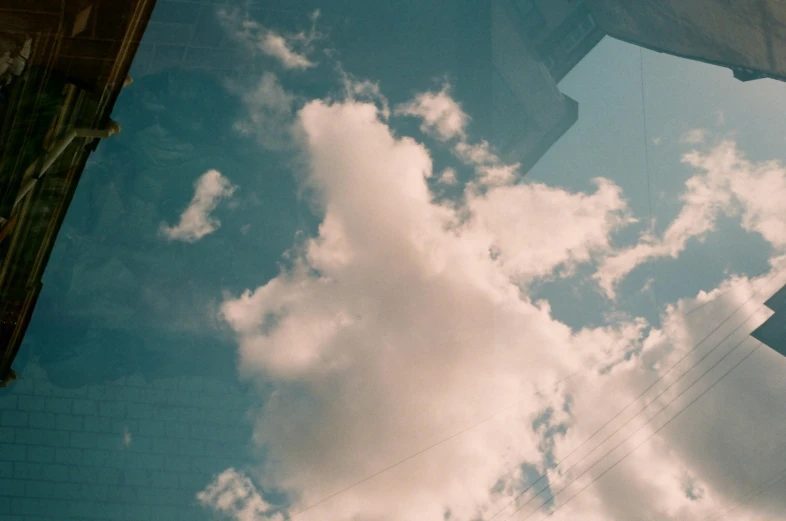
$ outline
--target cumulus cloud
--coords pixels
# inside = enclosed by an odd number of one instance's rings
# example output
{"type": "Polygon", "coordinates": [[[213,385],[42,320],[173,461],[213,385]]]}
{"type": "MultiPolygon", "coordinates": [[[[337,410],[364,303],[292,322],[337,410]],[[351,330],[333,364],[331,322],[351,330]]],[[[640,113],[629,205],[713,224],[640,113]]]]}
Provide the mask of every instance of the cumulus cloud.
{"type": "Polygon", "coordinates": [[[160,233],[171,241],[195,242],[220,228],[220,221],[209,214],[215,210],[222,199],[232,196],[236,189],[218,170],[209,170],[195,181],[195,193],[189,205],[182,213],[178,225],[170,226],[162,223],[160,227],[160,233]]]}
{"type": "Polygon", "coordinates": [[[395,115],[416,116],[422,119],[421,131],[434,135],[440,140],[447,141],[452,139],[465,137],[466,127],[469,121],[469,117],[460,106],[450,95],[450,87],[446,84],[440,92],[423,92],[410,101],[396,107],[395,115]]]}
{"type": "Polygon", "coordinates": [[[272,508],[262,497],[249,477],[234,469],[230,468],[221,473],[203,490],[197,494],[197,500],[203,505],[215,511],[236,521],[283,521],[283,514],[271,512],[272,508]]]}
{"type": "MultiPolygon", "coordinates": [[[[533,396],[503,418],[298,515],[302,519],[441,519],[449,509],[453,519],[492,514],[522,488],[522,462],[544,471],[547,452],[557,451],[547,429],[533,429],[532,422],[549,409],[564,410],[572,389],[565,387],[537,396],[530,393],[582,367],[585,362],[629,351],[645,339],[643,320],[575,332],[552,318],[547,302],[530,302],[511,279],[544,276],[558,267],[586,262],[594,252],[608,247],[608,234],[630,219],[618,186],[597,178],[595,194],[574,194],[541,185],[499,185],[482,194],[470,193],[461,209],[435,203],[425,183],[433,168],[429,151],[409,137],[395,138],[373,104],[354,102],[327,104],[316,100],[300,110],[299,119],[311,165],[310,182],[320,195],[324,216],[317,235],[295,248],[294,266],[263,285],[224,302],[221,315],[237,334],[244,376],[272,378],[278,390],[259,412],[254,439],[271,451],[261,475],[270,483],[298,493],[295,512],[424,446],[523,396],[533,396]],[[550,225],[548,234],[539,232],[545,219],[550,225]]],[[[684,497],[676,473],[672,487],[684,497]]]]}
{"type": "MultiPolygon", "coordinates": [[[[478,182],[469,184],[461,201],[437,203],[427,185],[435,168],[428,148],[409,137],[401,137],[390,128],[378,88],[348,86],[346,101],[311,101],[296,113],[297,137],[310,166],[304,182],[314,190],[322,213],[318,233],[292,246],[290,266],[257,287],[223,300],[221,317],[237,335],[243,377],[273,382],[276,390],[256,412],[254,440],[267,454],[257,473],[261,489],[274,486],[292,494],[291,515],[303,520],[489,519],[498,512],[507,517],[514,508],[502,509],[542,472],[547,490],[560,491],[554,506],[588,485],[559,515],[584,520],[634,519],[645,511],[655,519],[698,519],[732,496],[721,475],[664,432],[632,454],[609,478],[590,484],[593,477],[617,459],[605,459],[596,471],[581,475],[607,448],[629,435],[658,408],[623,430],[586,461],[581,460],[596,444],[572,455],[572,451],[621,409],[637,401],[645,387],[695,346],[695,340],[724,318],[724,311],[685,313],[704,298],[686,299],[666,309],[660,330],[641,319],[621,315],[605,326],[573,330],[553,317],[548,301],[532,301],[525,288],[530,281],[572,273],[577,267],[611,251],[610,235],[634,221],[620,188],[607,179],[594,178],[595,191],[576,193],[517,179],[514,166],[501,165],[488,144],[470,145],[464,132],[468,120],[445,115],[458,105],[440,101],[448,110],[412,110],[444,140],[459,138],[451,150],[476,170],[478,182]],[[501,409],[505,413],[378,475],[379,471],[501,409]],[[554,382],[587,367],[599,367],[556,386],[554,382]],[[363,102],[355,95],[364,91],[373,102],[363,102]]],[[[231,469],[204,491],[199,500],[226,515],[269,515],[269,506],[254,486],[231,469]]],[[[663,423],[655,423],[637,432],[623,450],[654,433],[663,423]]],[[[771,389],[762,383],[752,394],[772,397],[771,389]]],[[[765,519],[747,507],[739,519],[765,519]]],[[[534,500],[522,516],[540,507],[543,498],[534,500]]],[[[636,408],[602,434],[635,416],[636,408]]],[[[737,287],[761,282],[740,278],[737,287]]],[[[724,307],[739,298],[717,299],[724,307]]]]}
{"type": "Polygon", "coordinates": [[[594,178],[593,182],[597,188],[593,194],[572,193],[540,183],[525,183],[513,185],[503,185],[490,189],[482,197],[471,193],[467,204],[473,216],[466,227],[469,232],[487,235],[498,253],[497,264],[504,273],[520,282],[549,275],[558,267],[565,268],[565,275],[569,274],[580,264],[589,262],[594,256],[611,251],[610,238],[613,233],[634,221],[619,187],[605,178],[594,178]]]}
{"type": "Polygon", "coordinates": [[[617,252],[605,259],[594,276],[602,289],[610,297],[615,297],[615,285],[640,264],[656,258],[669,256],[676,259],[692,238],[700,239],[715,230],[718,218],[723,215],[740,217],[743,228],[750,232],[757,232],[774,247],[780,250],[786,247],[786,214],[783,210],[783,201],[786,196],[786,169],[778,161],[751,162],[737,148],[733,141],[726,140],[705,152],[693,151],[682,156],[682,162],[697,172],[685,184],[686,188],[680,198],[684,206],[660,238],[646,233],[635,246],[617,252]]]}
{"type": "Polygon", "coordinates": [[[698,144],[702,143],[706,140],[707,136],[707,130],[700,128],[696,128],[688,131],[682,134],[680,138],[680,142],[684,144],[698,144]]]}
{"type": "Polygon", "coordinates": [[[294,34],[283,34],[267,28],[237,11],[230,11],[226,9],[218,10],[219,18],[231,36],[251,50],[268,56],[278,61],[285,69],[294,70],[303,70],[315,67],[317,63],[308,58],[313,51],[313,42],[323,37],[316,29],[316,23],[319,17],[319,10],[314,11],[310,16],[312,26],[309,32],[302,31],[294,34]]]}

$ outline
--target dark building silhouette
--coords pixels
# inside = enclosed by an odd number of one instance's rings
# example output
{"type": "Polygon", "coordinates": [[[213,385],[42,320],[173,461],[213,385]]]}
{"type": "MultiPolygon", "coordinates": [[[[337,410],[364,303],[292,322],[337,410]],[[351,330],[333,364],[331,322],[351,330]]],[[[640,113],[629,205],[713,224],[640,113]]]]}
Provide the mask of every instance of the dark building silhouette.
{"type": "Polygon", "coordinates": [[[609,36],[659,52],[730,68],[737,79],[747,81],[761,78],[786,79],[786,5],[780,0],[591,0],[585,0],[596,22],[609,36]]]}
{"type": "MultiPolygon", "coordinates": [[[[474,107],[474,114],[492,114],[484,121],[482,115],[476,120],[485,126],[484,133],[495,140],[505,160],[520,162],[522,172],[527,172],[578,119],[578,103],[560,92],[556,84],[606,35],[659,52],[729,68],[739,81],[749,81],[764,78],[786,80],[786,7],[781,0],[497,0],[478,3],[471,0],[468,4],[479,10],[466,22],[476,25],[475,32],[483,32],[488,26],[488,43],[486,47],[468,39],[477,57],[477,66],[469,70],[483,71],[464,82],[490,81],[484,90],[490,95],[485,107],[474,107]],[[477,49],[483,49],[486,55],[478,55],[477,49]]],[[[473,51],[468,47],[462,54],[472,57],[473,51]]]]}
{"type": "Polygon", "coordinates": [[[518,162],[523,173],[527,172],[578,119],[578,103],[560,91],[557,84],[572,68],[600,42],[604,34],[596,25],[588,8],[583,2],[560,0],[541,2],[534,0],[496,0],[481,2],[472,0],[457,7],[459,24],[457,34],[462,76],[458,78],[456,90],[473,118],[473,129],[494,143],[501,157],[508,162],[518,162]]]}
{"type": "Polygon", "coordinates": [[[752,332],[751,336],[765,344],[782,355],[786,357],[786,286],[784,286],[769,299],[764,304],[775,312],[773,315],[758,328],[752,332]]]}
{"type": "Polygon", "coordinates": [[[11,57],[11,65],[0,66],[0,317],[0,383],[12,380],[11,365],[18,351],[41,289],[41,277],[88,156],[100,139],[118,132],[120,128],[108,118],[117,97],[127,81],[129,68],[155,0],[12,0],[0,3],[0,55],[11,57]]]}

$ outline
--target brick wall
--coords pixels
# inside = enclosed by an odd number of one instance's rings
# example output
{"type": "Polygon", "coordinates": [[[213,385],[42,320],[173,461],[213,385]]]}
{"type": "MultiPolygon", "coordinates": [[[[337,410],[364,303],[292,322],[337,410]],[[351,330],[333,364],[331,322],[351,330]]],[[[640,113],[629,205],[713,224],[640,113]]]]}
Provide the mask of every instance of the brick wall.
{"type": "Polygon", "coordinates": [[[107,521],[195,521],[211,519],[209,513],[195,503],[195,494],[210,482],[214,474],[247,461],[247,449],[251,434],[251,423],[245,418],[253,399],[241,386],[216,380],[187,377],[164,379],[147,385],[141,377],[124,378],[110,384],[73,389],[58,388],[49,383],[41,369],[33,363],[18,370],[21,379],[0,393],[0,519],[7,521],[103,520],[107,521]]]}

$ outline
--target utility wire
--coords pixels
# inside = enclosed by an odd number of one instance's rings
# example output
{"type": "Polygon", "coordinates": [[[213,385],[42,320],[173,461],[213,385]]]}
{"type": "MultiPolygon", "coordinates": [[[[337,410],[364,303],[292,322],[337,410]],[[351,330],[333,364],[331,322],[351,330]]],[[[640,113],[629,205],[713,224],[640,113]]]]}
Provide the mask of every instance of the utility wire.
{"type": "MultiPolygon", "coordinates": [[[[548,470],[558,467],[585,445],[593,438],[643,397],[649,391],[716,332],[762,290],[760,289],[755,292],[733,312],[667,370],[625,407],[592,434],[566,456],[556,463],[550,466],[548,470]]],[[[640,411],[607,437],[591,451],[567,470],[571,470],[632,420],[687,374],[717,348],[738,329],[744,325],[753,315],[751,315],[697,362],[692,365],[688,370],[640,411]]],[[[545,472],[540,478],[525,489],[491,517],[490,521],[515,502],[540,482],[548,476],[545,472]]],[[[548,488],[544,488],[517,509],[507,519],[511,517],[548,488]]],[[[772,275],[765,286],[784,270],[780,270],[772,275]]]]}
{"type": "MultiPolygon", "coordinates": [[[[527,398],[522,399],[505,407],[465,428],[402,459],[339,490],[289,516],[290,519],[300,515],[313,508],[351,489],[376,477],[440,445],[447,442],[490,420],[506,411],[515,407],[527,401],[532,396],[528,394],[527,398]]],[[[549,386],[540,388],[531,394],[536,395],[544,390],[553,388],[570,379],[582,372],[600,364],[606,359],[593,363],[589,367],[580,369],[563,379],[549,386]]]]}
{"type": "MultiPolygon", "coordinates": [[[[422,454],[457,437],[490,420],[496,417],[502,413],[523,403],[529,399],[530,395],[528,397],[511,404],[447,437],[442,439],[371,474],[313,503],[294,513],[289,515],[289,519],[292,519],[370,480],[422,454]]],[[[598,365],[606,361],[606,359],[594,363],[587,367],[579,370],[552,385],[537,390],[531,395],[535,395],[544,390],[553,388],[569,380],[581,372],[589,370],[598,365]]],[[[722,294],[715,297],[699,306],[700,307],[704,306],[720,298],[722,294]]],[[[596,435],[610,422],[615,418],[613,418],[587,439],[587,441],[596,435]]],[[[580,446],[555,465],[556,466],[563,462],[580,448],[580,446]]],[[[749,301],[746,301],[725,320],[728,320],[749,301]]],[[[534,486],[536,482],[518,496],[514,501],[534,486]]],[[[509,502],[503,509],[497,512],[491,519],[495,517],[503,510],[511,504],[509,502]]],[[[709,337],[714,331],[699,343],[696,347],[709,337]]],[[[643,392],[646,393],[652,386],[643,392]]],[[[613,355],[607,358],[610,360],[613,355]]],[[[682,360],[677,362],[678,365],[682,360]]]]}
{"type": "MultiPolygon", "coordinates": [[[[714,364],[676,396],[670,400],[654,415],[641,424],[634,432],[623,438],[620,442],[605,453],[577,476],[571,480],[557,492],[550,495],[550,499],[554,499],[558,494],[565,490],[573,483],[583,476],[609,455],[649,424],[652,420],[665,410],[672,403],[690,389],[707,374],[738,348],[748,337],[745,338],[722,357],[714,364]]],[[[589,453],[583,457],[575,464],[568,468],[567,471],[574,469],[580,463],[629,423],[652,404],[699,363],[702,361],[736,331],[738,327],[714,348],[671,385],[665,389],[640,411],[619,427],[608,436],[589,453]]],[[[541,494],[548,489],[544,488],[515,511],[508,519],[541,494]]],[[[527,519],[537,511],[536,509],[522,519],[527,519]]]]}
{"type": "MultiPolygon", "coordinates": [[[[629,456],[645,443],[661,431],[686,410],[704,396],[719,382],[745,361],[764,344],[759,344],[728,370],[717,380],[714,382],[698,396],[692,400],[665,423],[608,468],[592,480],[575,494],[569,498],[563,503],[545,517],[550,517],[569,503],[576,497],[598,480],[614,468],[621,462],[629,456]]],[[[699,378],[700,379],[730,354],[751,337],[747,337],[738,344],[699,378]]],[[[613,448],[613,450],[620,446],[622,442],[613,448]]],[[[533,514],[530,514],[523,519],[529,518],[533,514]]],[[[667,403],[667,406],[675,400],[672,400],[667,403]]],[[[579,477],[593,467],[590,468],[579,476],[579,477]]],[[[681,396],[684,392],[677,396],[681,396]]],[[[640,427],[636,432],[642,428],[640,427]]]]}
{"type": "MultiPolygon", "coordinates": [[[[647,196],[649,219],[649,232],[651,237],[654,237],[655,229],[653,217],[651,181],[649,156],[648,151],[649,147],[647,122],[645,89],[644,74],[644,63],[642,47],[639,47],[640,61],[641,104],[642,108],[643,132],[643,140],[645,160],[645,170],[647,185],[647,196]]],[[[656,313],[656,322],[660,330],[660,307],[657,295],[657,273],[654,261],[651,265],[653,280],[651,290],[656,313]]]]}

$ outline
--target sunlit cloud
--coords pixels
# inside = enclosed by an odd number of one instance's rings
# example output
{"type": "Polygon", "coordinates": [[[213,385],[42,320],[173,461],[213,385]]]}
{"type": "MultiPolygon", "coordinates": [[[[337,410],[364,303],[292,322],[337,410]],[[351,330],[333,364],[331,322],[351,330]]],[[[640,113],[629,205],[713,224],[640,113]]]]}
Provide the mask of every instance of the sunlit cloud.
{"type": "Polygon", "coordinates": [[[417,116],[422,119],[421,130],[425,133],[433,134],[438,138],[445,141],[464,137],[469,118],[458,103],[450,96],[450,87],[446,84],[440,92],[423,92],[411,101],[400,105],[395,110],[396,115],[417,116]]]}
{"type": "MultiPolygon", "coordinates": [[[[645,324],[641,319],[611,327],[574,332],[551,317],[548,303],[522,299],[518,283],[591,260],[593,253],[608,248],[610,233],[630,220],[618,187],[606,180],[597,179],[595,194],[575,194],[537,184],[511,185],[503,182],[483,193],[471,192],[461,210],[435,203],[426,183],[434,168],[427,148],[408,137],[395,137],[373,104],[350,101],[329,104],[314,100],[297,115],[310,162],[309,182],[321,196],[325,213],[317,236],[296,247],[293,268],[255,289],[224,301],[221,315],[239,337],[242,373],[249,378],[265,376],[277,381],[278,392],[259,412],[254,439],[272,452],[262,474],[272,484],[300,493],[293,512],[384,466],[409,452],[505,404],[512,395],[521,397],[579,368],[583,362],[630,349],[643,340],[645,324]]],[[[486,428],[298,516],[304,519],[386,518],[395,520],[443,517],[448,506],[455,519],[469,519],[478,512],[489,513],[520,490],[522,462],[543,469],[547,432],[532,429],[532,421],[547,409],[562,410],[570,387],[523,402],[507,420],[486,428]],[[490,492],[502,478],[504,494],[490,492]]]]}
{"type": "MultiPolygon", "coordinates": [[[[591,482],[602,468],[583,475],[590,462],[571,469],[581,456],[567,456],[615,412],[638,402],[645,386],[691,352],[699,338],[722,320],[735,304],[745,304],[745,292],[765,279],[738,277],[736,290],[703,313],[687,314],[705,295],[667,304],[658,329],[644,319],[617,312],[606,325],[575,330],[554,318],[548,300],[532,300],[530,284],[574,275],[579,267],[614,258],[613,235],[636,221],[619,186],[604,177],[593,177],[593,190],[573,192],[520,178],[516,165],[502,165],[488,142],[471,143],[466,135],[470,119],[447,91],[422,93],[393,112],[420,119],[421,129],[471,168],[475,175],[457,200],[438,202],[427,183],[434,177],[441,183],[457,183],[455,170],[436,167],[431,149],[392,127],[379,84],[344,77],[344,99],[310,100],[294,113],[296,142],[308,167],[302,182],[316,194],[320,222],[317,232],[294,243],[280,274],[236,295],[226,294],[219,315],[237,337],[242,378],[273,384],[276,390],[255,412],[254,441],[267,455],[255,475],[258,485],[231,468],[200,493],[199,501],[213,510],[242,521],[273,516],[262,491],[272,487],[290,493],[289,516],[304,520],[490,519],[523,490],[532,474],[546,474],[548,490],[562,490],[555,505],[587,486],[559,515],[589,521],[632,519],[643,511],[662,519],[700,519],[731,497],[721,471],[685,449],[668,431],[655,435],[658,424],[644,426],[623,448],[655,434],[605,481],[591,482]],[[384,472],[378,471],[503,409],[506,413],[384,472]],[[576,371],[581,377],[553,385],[576,371]],[[568,458],[557,470],[552,463],[568,458]]],[[[715,200],[694,181],[685,207],[715,200]]],[[[672,248],[698,228],[672,230],[672,248]]],[[[612,441],[623,440],[641,424],[641,418],[612,441]]],[[[763,321],[753,301],[742,310],[763,321]]],[[[757,520],[755,509],[745,509],[739,519],[757,520]]],[[[714,214],[696,210],[688,216],[712,220],[714,214]]],[[[765,397],[771,390],[761,384],[750,392],[765,397]]],[[[543,499],[536,499],[521,516],[539,508],[543,499]]],[[[646,236],[647,245],[657,245],[658,238],[646,236]]],[[[749,411],[741,408],[734,412],[745,419],[749,411]]],[[[687,156],[700,165],[702,156],[687,156]]],[[[677,395],[674,388],[661,402],[677,395]]]]}
{"type": "Polygon", "coordinates": [[[307,32],[303,31],[292,34],[286,34],[274,31],[243,15],[238,10],[230,11],[226,9],[218,10],[219,18],[224,25],[229,35],[252,51],[264,54],[278,61],[285,69],[294,70],[302,70],[314,68],[317,64],[308,57],[314,51],[312,43],[324,37],[316,29],[316,23],[319,17],[319,10],[314,10],[309,17],[312,23],[311,29],[307,32]]]}
{"type": "Polygon", "coordinates": [[[193,243],[214,232],[220,227],[220,221],[210,215],[217,207],[221,200],[232,196],[236,189],[218,170],[209,170],[195,182],[195,193],[189,205],[182,213],[178,224],[174,226],[160,225],[160,233],[170,241],[180,241],[193,243]]]}
{"type": "Polygon", "coordinates": [[[700,239],[716,229],[718,219],[721,215],[740,217],[743,228],[748,231],[758,233],[777,250],[786,249],[786,214],[783,210],[782,202],[786,196],[786,168],[777,161],[751,162],[737,148],[733,141],[726,140],[705,152],[693,151],[683,155],[682,162],[697,172],[685,184],[686,188],[680,198],[683,204],[681,211],[665,231],[661,237],[643,236],[637,245],[617,252],[605,258],[594,276],[607,296],[614,297],[616,284],[640,264],[662,257],[676,258],[687,246],[690,239],[700,239]]]}
{"type": "Polygon", "coordinates": [[[203,490],[196,495],[197,500],[204,506],[234,521],[283,521],[284,517],[281,513],[271,512],[272,507],[262,497],[249,477],[231,467],[220,474],[203,490]]]}

